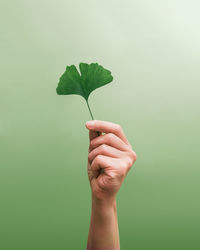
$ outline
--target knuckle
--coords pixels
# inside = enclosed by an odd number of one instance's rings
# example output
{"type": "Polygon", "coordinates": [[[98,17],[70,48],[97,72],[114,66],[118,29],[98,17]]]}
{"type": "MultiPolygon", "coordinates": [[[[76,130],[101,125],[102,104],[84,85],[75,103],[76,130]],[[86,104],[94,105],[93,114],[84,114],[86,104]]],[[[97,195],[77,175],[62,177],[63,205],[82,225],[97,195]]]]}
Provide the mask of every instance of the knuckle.
{"type": "Polygon", "coordinates": [[[108,177],[109,179],[110,180],[114,180],[116,177],[116,173],[114,172],[110,172],[108,177]]]}
{"type": "Polygon", "coordinates": [[[99,151],[102,153],[106,151],[107,147],[105,144],[102,144],[100,147],[99,151]]]}
{"type": "Polygon", "coordinates": [[[136,153],[134,153],[136,152],[131,149],[129,152],[129,157],[131,158],[132,162],[132,164],[136,161],[137,157],[136,153]]]}
{"type": "Polygon", "coordinates": [[[99,163],[101,159],[101,155],[97,155],[95,158],[95,162],[98,164],[99,163]]]}
{"type": "Polygon", "coordinates": [[[132,156],[134,161],[136,161],[137,157],[136,153],[134,153],[136,152],[132,150],[132,156]]]}
{"type": "Polygon", "coordinates": [[[127,161],[128,167],[129,168],[133,165],[133,161],[132,158],[128,157],[127,161]]]}
{"type": "Polygon", "coordinates": [[[90,144],[89,146],[92,147],[94,143],[93,139],[92,141],[91,139],[90,144]]]}
{"type": "Polygon", "coordinates": [[[134,162],[132,157],[129,156],[128,155],[124,161],[125,168],[124,166],[124,168],[128,170],[131,168],[134,162]]]}
{"type": "Polygon", "coordinates": [[[112,141],[113,139],[113,134],[112,133],[108,133],[107,136],[108,141],[112,141]]]}
{"type": "Polygon", "coordinates": [[[92,154],[90,152],[88,155],[88,161],[91,161],[92,157],[92,154]]]}

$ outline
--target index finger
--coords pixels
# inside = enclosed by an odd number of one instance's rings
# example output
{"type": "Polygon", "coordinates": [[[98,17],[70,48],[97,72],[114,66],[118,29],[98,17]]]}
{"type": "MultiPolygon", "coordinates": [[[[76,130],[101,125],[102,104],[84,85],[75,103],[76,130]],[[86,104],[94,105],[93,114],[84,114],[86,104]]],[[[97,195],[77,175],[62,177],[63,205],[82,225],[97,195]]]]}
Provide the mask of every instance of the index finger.
{"type": "Polygon", "coordinates": [[[113,123],[105,121],[97,120],[91,120],[93,121],[89,121],[86,123],[86,127],[90,130],[95,131],[99,131],[105,133],[112,133],[119,137],[120,138],[127,144],[129,144],[123,131],[120,125],[113,123]]]}

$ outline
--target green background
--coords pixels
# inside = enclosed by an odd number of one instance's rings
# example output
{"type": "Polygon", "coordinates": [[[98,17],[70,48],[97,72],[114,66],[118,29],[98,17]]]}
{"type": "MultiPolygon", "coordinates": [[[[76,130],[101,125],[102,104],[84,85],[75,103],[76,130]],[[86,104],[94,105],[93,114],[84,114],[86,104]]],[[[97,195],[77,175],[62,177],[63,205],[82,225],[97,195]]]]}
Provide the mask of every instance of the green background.
{"type": "Polygon", "coordinates": [[[199,72],[200,62],[200,3],[196,0],[151,0],[100,1],[92,0],[59,0],[55,1],[39,0],[19,0],[7,1],[1,0],[0,15],[1,54],[0,95],[0,250],[39,250],[86,249],[90,215],[90,190],[86,174],[88,143],[88,133],[84,123],[91,119],[84,99],[78,96],[58,96],[55,91],[60,75],[64,72],[66,65],[76,64],[80,62],[97,62],[112,71],[114,81],[92,93],[89,100],[95,119],[112,121],[121,125],[138,156],[137,162],[129,173],[118,195],[118,214],[120,230],[121,250],[199,249],[200,216],[199,185],[200,175],[199,143],[200,135],[200,76],[199,72]]]}

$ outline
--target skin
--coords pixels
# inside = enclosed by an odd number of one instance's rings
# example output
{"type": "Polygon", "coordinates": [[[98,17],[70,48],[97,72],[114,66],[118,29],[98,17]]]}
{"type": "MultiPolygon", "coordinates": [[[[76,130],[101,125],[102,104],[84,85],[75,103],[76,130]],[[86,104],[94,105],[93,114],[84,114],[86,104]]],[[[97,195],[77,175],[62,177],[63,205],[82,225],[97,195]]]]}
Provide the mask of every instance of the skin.
{"type": "Polygon", "coordinates": [[[117,217],[116,196],[128,172],[136,160],[136,155],[126,137],[121,127],[117,124],[104,121],[94,120],[86,123],[86,127],[89,131],[89,135],[90,143],[88,153],[88,177],[90,184],[92,196],[92,203],[90,227],[88,237],[87,250],[120,250],[120,246],[118,224],[117,217]],[[98,136],[97,130],[101,134],[98,136]]]}

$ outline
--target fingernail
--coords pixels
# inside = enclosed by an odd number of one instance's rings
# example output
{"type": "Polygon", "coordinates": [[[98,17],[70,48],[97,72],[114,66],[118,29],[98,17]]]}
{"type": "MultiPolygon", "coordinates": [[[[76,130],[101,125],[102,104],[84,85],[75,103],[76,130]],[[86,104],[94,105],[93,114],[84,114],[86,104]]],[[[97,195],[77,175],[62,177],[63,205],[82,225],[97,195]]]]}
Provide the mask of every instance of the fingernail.
{"type": "Polygon", "coordinates": [[[86,124],[87,129],[88,128],[92,128],[94,124],[94,121],[87,121],[86,124]]]}

